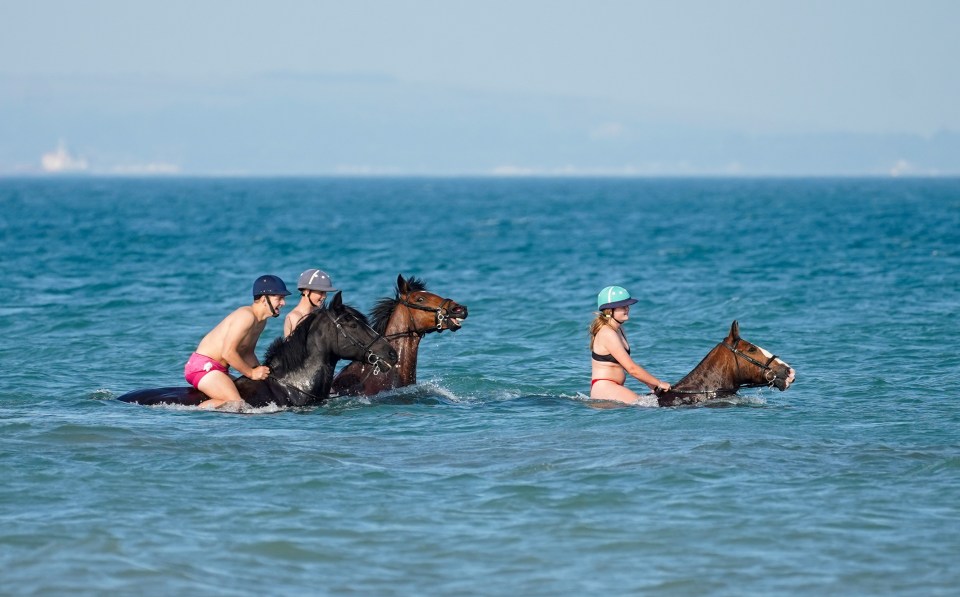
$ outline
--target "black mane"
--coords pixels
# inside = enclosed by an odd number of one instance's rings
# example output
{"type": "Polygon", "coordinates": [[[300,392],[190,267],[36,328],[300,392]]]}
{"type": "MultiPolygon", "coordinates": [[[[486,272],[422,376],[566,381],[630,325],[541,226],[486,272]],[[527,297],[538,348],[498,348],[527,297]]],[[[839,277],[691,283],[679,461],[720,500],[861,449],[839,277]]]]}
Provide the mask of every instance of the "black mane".
{"type": "MultiPolygon", "coordinates": [[[[378,300],[370,314],[372,321],[372,328],[379,334],[384,335],[385,331],[390,318],[397,305],[400,301],[400,292],[397,286],[395,298],[385,297],[378,300]]],[[[410,277],[407,282],[409,292],[420,291],[427,291],[426,284],[422,279],[414,277],[410,277]]]]}
{"type": "Polygon", "coordinates": [[[344,304],[339,309],[321,308],[312,310],[297,326],[293,333],[288,337],[278,336],[269,346],[265,355],[264,362],[270,367],[272,376],[280,376],[299,367],[305,362],[308,353],[307,340],[310,334],[315,319],[328,312],[335,318],[345,315],[351,315],[369,326],[368,318],[350,305],[344,304]]]}

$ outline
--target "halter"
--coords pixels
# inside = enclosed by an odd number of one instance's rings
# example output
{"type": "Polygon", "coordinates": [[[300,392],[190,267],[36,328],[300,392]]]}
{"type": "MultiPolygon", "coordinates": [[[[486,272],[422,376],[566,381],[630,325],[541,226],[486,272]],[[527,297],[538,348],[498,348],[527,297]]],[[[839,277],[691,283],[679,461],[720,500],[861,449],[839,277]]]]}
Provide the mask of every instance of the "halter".
{"type": "MultiPolygon", "coordinates": [[[[722,342],[717,346],[722,346],[732,352],[735,356],[743,359],[760,368],[764,372],[764,377],[768,383],[754,383],[741,385],[740,387],[752,388],[757,387],[772,387],[776,379],[776,374],[770,366],[778,357],[774,355],[769,358],[766,363],[762,363],[738,349],[739,343],[741,339],[737,338],[732,345],[722,342]]],[[[670,389],[664,394],[698,395],[702,394],[716,396],[735,394],[738,388],[736,387],[731,389],[722,388],[714,390],[680,390],[670,389]]],[[[740,378],[740,368],[739,361],[736,357],[734,361],[737,367],[737,377],[740,378]]]]}
{"type": "MultiPolygon", "coordinates": [[[[435,313],[435,325],[427,328],[418,329],[416,328],[409,330],[392,334],[385,336],[388,340],[400,337],[416,335],[421,337],[426,333],[434,330],[438,332],[442,332],[444,323],[449,317],[448,312],[448,308],[454,301],[448,298],[443,298],[439,307],[427,307],[408,302],[405,298],[400,298],[397,302],[411,309],[435,313]]],[[[412,313],[410,319],[413,323],[412,313]]]]}
{"type": "Polygon", "coordinates": [[[336,327],[343,337],[347,339],[356,346],[361,347],[365,354],[365,359],[368,364],[374,365],[373,374],[378,376],[382,368],[388,370],[392,369],[392,365],[382,359],[373,352],[371,348],[376,342],[385,338],[359,319],[354,320],[363,325],[374,334],[374,338],[369,344],[365,345],[354,337],[347,334],[340,322],[340,317],[334,317],[329,310],[321,311],[332,320],[336,327]]]}

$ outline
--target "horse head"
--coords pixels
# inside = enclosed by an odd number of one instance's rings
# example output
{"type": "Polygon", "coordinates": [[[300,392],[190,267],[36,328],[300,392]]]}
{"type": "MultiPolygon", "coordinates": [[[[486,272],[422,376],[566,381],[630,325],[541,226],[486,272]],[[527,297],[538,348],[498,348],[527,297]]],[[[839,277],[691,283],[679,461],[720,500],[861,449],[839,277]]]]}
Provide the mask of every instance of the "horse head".
{"type": "Polygon", "coordinates": [[[352,307],[343,303],[341,292],[336,292],[328,308],[322,311],[335,326],[335,335],[336,352],[341,358],[356,361],[362,361],[384,370],[390,369],[398,360],[397,353],[384,337],[372,328],[364,315],[352,307]]]}
{"type": "Polygon", "coordinates": [[[737,384],[747,386],[770,386],[782,391],[787,389],[795,379],[795,372],[793,368],[777,356],[758,346],[747,341],[740,337],[738,321],[734,320],[729,333],[721,345],[732,353],[737,374],[737,384]]]}
{"type": "Polygon", "coordinates": [[[455,332],[462,327],[463,320],[467,318],[468,312],[467,306],[459,304],[448,298],[444,298],[427,291],[423,282],[414,278],[407,280],[400,273],[397,280],[397,303],[409,309],[412,330],[422,333],[448,330],[455,332]]]}
{"type": "Polygon", "coordinates": [[[339,371],[333,382],[333,391],[341,395],[374,395],[382,391],[415,384],[419,343],[427,333],[459,330],[468,314],[467,307],[427,291],[423,280],[413,277],[406,279],[401,275],[397,276],[396,295],[379,299],[370,315],[375,330],[389,340],[398,355],[397,364],[387,375],[378,376],[376,366],[359,362],[351,363],[339,371]]]}

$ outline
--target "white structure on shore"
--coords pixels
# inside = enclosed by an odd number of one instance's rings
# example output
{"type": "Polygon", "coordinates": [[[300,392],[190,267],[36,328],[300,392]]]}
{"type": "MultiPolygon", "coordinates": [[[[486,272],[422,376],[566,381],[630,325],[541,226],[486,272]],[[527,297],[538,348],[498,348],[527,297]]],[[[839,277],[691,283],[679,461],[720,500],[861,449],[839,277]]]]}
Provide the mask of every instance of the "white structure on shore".
{"type": "Polygon", "coordinates": [[[42,167],[44,172],[56,173],[85,172],[88,168],[88,162],[82,157],[75,157],[71,155],[67,149],[64,141],[60,140],[56,151],[45,153],[41,159],[42,167]]]}

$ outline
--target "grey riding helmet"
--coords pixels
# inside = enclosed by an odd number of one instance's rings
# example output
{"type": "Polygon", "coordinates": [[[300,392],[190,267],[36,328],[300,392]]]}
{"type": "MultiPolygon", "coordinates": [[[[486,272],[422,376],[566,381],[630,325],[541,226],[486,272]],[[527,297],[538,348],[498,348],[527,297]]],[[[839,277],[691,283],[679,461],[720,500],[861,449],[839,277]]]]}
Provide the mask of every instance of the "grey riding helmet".
{"type": "Polygon", "coordinates": [[[334,292],[338,290],[332,286],[331,279],[327,273],[318,269],[308,269],[301,274],[299,278],[298,285],[298,290],[312,290],[320,292],[334,292]]]}

